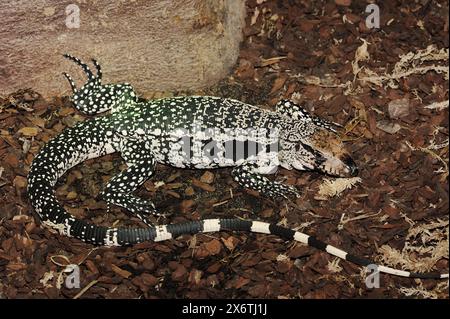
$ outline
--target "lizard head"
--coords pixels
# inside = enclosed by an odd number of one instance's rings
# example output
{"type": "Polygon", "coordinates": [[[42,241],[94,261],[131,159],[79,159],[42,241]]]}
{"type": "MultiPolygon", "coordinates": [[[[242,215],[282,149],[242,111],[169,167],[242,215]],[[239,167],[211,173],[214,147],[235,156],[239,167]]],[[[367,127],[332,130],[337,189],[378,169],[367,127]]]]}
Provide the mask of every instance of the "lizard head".
{"type": "Polygon", "coordinates": [[[353,160],[345,146],[342,139],[335,128],[336,124],[327,122],[316,117],[311,116],[308,120],[302,119],[296,120],[288,131],[282,134],[281,143],[281,165],[287,168],[293,168],[299,170],[316,170],[337,177],[352,177],[358,175],[358,169],[356,164],[353,160]]]}

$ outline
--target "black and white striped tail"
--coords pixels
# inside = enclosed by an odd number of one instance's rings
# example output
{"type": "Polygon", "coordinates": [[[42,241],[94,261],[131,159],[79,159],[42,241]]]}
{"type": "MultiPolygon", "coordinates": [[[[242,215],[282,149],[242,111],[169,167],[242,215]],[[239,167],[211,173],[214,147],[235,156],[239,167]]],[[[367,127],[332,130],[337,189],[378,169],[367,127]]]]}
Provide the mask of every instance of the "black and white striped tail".
{"type": "MultiPolygon", "coordinates": [[[[182,234],[189,233],[200,233],[215,232],[224,230],[239,231],[243,231],[255,233],[271,234],[287,240],[294,240],[326,252],[330,254],[358,265],[364,267],[374,263],[373,261],[355,256],[306,234],[284,227],[260,221],[247,221],[239,219],[207,219],[202,221],[197,221],[161,226],[153,230],[155,235],[154,241],[158,241],[176,237],[182,234]]],[[[378,271],[383,273],[412,278],[433,279],[437,279],[448,278],[449,274],[427,273],[417,273],[399,270],[384,266],[378,266],[378,271]]]]}
{"type": "MultiPolygon", "coordinates": [[[[130,245],[147,241],[162,241],[170,239],[174,239],[183,234],[190,234],[205,233],[223,231],[240,231],[275,235],[287,240],[294,240],[326,252],[330,254],[363,267],[376,264],[373,261],[350,254],[344,251],[303,233],[287,228],[273,224],[257,221],[250,221],[238,219],[209,219],[145,228],[111,228],[92,225],[80,220],[75,219],[75,222],[70,226],[69,231],[62,232],[66,235],[82,239],[93,244],[111,246],[121,246],[130,245]]],[[[441,279],[448,278],[449,274],[427,273],[418,273],[395,269],[381,265],[376,267],[379,272],[404,277],[426,279],[441,279]]]]}

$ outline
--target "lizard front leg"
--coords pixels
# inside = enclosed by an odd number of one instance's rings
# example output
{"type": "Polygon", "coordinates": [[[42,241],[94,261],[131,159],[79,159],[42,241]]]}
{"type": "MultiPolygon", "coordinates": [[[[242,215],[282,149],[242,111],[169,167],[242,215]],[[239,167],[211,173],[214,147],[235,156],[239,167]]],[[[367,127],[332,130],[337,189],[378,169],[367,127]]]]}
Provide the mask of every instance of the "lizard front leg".
{"type": "Polygon", "coordinates": [[[130,84],[126,83],[122,84],[113,84],[102,85],[101,81],[102,77],[101,67],[97,61],[92,58],[92,61],[98,73],[95,76],[88,66],[79,59],[65,53],[64,57],[74,62],[82,68],[88,79],[88,81],[79,89],[77,89],[74,81],[67,73],[63,73],[69,82],[73,92],[71,99],[74,104],[76,109],[85,114],[90,115],[94,115],[111,110],[117,109],[119,106],[128,102],[136,102],[137,98],[133,88],[130,84]]]}
{"type": "Polygon", "coordinates": [[[148,217],[149,214],[161,216],[156,210],[154,205],[151,201],[140,198],[132,194],[136,189],[140,186],[153,174],[155,166],[155,161],[151,154],[148,142],[127,140],[123,144],[120,148],[120,152],[128,167],[118,175],[114,176],[101,193],[101,197],[108,202],[125,208],[139,218],[145,223],[150,226],[152,224],[148,217]]]}
{"type": "Polygon", "coordinates": [[[290,196],[294,196],[299,197],[299,194],[295,188],[295,187],[283,184],[279,182],[273,181],[262,175],[257,172],[257,166],[250,164],[244,164],[244,165],[236,167],[232,170],[232,175],[235,181],[236,181],[243,187],[250,189],[255,190],[269,197],[275,198],[282,197],[286,198],[290,196]]]}

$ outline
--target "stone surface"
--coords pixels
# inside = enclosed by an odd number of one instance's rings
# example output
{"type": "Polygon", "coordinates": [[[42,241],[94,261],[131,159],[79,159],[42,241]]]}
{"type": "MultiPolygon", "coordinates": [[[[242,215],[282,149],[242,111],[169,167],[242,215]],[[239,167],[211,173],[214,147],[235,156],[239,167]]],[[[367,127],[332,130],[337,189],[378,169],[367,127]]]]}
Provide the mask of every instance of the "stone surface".
{"type": "Polygon", "coordinates": [[[103,67],[105,82],[130,82],[141,95],[153,91],[191,89],[208,86],[227,75],[237,58],[245,15],[244,0],[193,0],[181,1],[159,0],[142,0],[113,2],[102,0],[93,2],[75,1],[69,6],[54,0],[44,0],[36,2],[22,0],[11,2],[0,2],[0,12],[2,19],[0,30],[0,91],[4,95],[20,88],[31,87],[45,96],[69,94],[69,86],[60,73],[68,70],[80,83],[84,79],[79,69],[62,57],[62,53],[69,53],[85,60],[96,58],[103,67]],[[79,28],[76,18],[79,12],[79,28]]]}

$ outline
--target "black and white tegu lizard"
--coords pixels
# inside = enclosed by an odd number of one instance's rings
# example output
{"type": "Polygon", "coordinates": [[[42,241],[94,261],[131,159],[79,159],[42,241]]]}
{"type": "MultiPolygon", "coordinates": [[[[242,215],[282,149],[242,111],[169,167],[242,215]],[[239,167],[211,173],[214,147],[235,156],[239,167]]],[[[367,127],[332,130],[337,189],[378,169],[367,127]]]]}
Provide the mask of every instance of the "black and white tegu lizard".
{"type": "MultiPolygon", "coordinates": [[[[336,131],[336,125],[325,121],[308,113],[295,103],[285,100],[278,102],[275,112],[264,110],[236,100],[216,97],[196,96],[168,98],[146,101],[139,100],[130,84],[102,85],[100,65],[94,60],[96,75],[76,57],[64,56],[81,66],[88,77],[88,82],[78,90],[69,75],[65,74],[73,90],[72,100],[78,110],[85,114],[94,115],[109,111],[107,115],[90,119],[65,130],[43,147],[33,161],[28,177],[28,192],[30,200],[43,225],[56,229],[62,234],[80,239],[88,243],[111,246],[129,245],[151,240],[160,241],[175,238],[183,234],[214,232],[225,230],[242,231],[277,235],[287,240],[294,240],[325,251],[335,256],[362,266],[373,264],[370,260],[352,255],[306,234],[276,225],[263,222],[237,219],[208,219],[175,224],[153,226],[148,219],[149,214],[158,215],[152,202],[135,196],[133,192],[153,174],[156,162],[182,168],[208,169],[222,167],[233,167],[231,174],[241,186],[258,191],[270,197],[297,195],[296,188],[269,180],[264,174],[273,173],[278,166],[288,169],[305,170],[315,170],[335,176],[346,177],[355,176],[358,172],[356,164],[350,157],[336,131]],[[133,228],[114,228],[92,225],[69,214],[56,199],[54,189],[56,182],[67,170],[83,161],[119,151],[128,167],[109,182],[101,194],[106,202],[124,207],[145,222],[149,227],[133,228]]],[[[401,276],[423,278],[447,278],[448,274],[443,275],[432,273],[421,274],[379,266],[378,271],[401,276]]]]}

